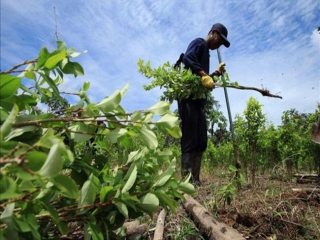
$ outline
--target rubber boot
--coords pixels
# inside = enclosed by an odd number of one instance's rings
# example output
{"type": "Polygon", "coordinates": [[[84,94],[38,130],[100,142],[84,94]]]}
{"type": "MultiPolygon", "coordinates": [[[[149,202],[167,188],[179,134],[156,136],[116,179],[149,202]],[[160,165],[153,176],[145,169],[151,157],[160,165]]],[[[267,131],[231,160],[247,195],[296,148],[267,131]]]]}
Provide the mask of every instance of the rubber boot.
{"type": "Polygon", "coordinates": [[[181,159],[181,177],[184,178],[192,171],[193,159],[194,154],[192,153],[184,153],[186,154],[182,154],[181,159]]]}
{"type": "Polygon", "coordinates": [[[191,182],[195,184],[195,185],[199,186],[201,185],[200,178],[200,173],[202,157],[202,152],[196,152],[194,155],[193,163],[191,172],[192,174],[191,182]]]}

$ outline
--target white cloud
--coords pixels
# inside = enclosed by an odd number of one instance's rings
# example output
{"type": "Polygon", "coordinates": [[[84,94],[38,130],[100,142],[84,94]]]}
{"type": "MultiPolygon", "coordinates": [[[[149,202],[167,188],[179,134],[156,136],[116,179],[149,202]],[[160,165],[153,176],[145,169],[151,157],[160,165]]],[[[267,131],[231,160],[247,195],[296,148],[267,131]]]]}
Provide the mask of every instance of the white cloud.
{"type": "MultiPolygon", "coordinates": [[[[227,1],[223,0],[198,2],[193,0],[183,2],[166,0],[160,1],[131,1],[121,0],[115,1],[85,0],[69,1],[38,1],[34,0],[24,1],[13,0],[9,1],[1,1],[1,70],[5,70],[25,60],[35,58],[42,47],[53,48],[57,26],[58,37],[79,51],[87,50],[89,52],[74,60],[81,62],[86,74],[75,79],[68,77],[62,87],[65,92],[77,92],[86,81],[91,83],[88,93],[92,102],[98,102],[104,97],[123,87],[129,81],[130,87],[122,102],[123,107],[131,111],[150,107],[159,99],[161,90],[144,91],[142,85],[151,81],[137,72],[137,59],[150,60],[152,66],[157,67],[167,61],[174,63],[181,53],[185,51],[190,41],[197,37],[205,37],[213,23],[222,22],[228,27],[231,45],[229,49],[222,48],[221,53],[232,81],[237,81],[242,85],[267,88],[272,92],[283,96],[283,100],[263,97],[258,93],[250,91],[228,90],[233,114],[242,113],[250,96],[254,96],[264,105],[263,109],[273,122],[280,124],[282,111],[294,108],[302,112],[313,112],[320,95],[319,76],[320,49],[319,35],[315,28],[319,26],[319,5],[315,0],[289,1],[269,1],[265,0],[227,1]]],[[[225,101],[222,89],[217,89],[212,92],[221,105],[221,110],[226,111],[225,101]]],[[[211,70],[213,71],[218,63],[216,52],[211,52],[211,70]]]]}

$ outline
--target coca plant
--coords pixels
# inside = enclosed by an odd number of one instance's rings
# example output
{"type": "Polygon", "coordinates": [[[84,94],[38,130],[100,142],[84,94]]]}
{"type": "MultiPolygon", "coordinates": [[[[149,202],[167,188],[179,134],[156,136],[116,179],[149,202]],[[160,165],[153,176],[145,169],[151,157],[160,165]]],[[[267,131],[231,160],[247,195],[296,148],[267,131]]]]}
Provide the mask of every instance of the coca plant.
{"type": "Polygon", "coordinates": [[[78,94],[80,100],[73,105],[62,97],[59,88],[66,74],[72,74],[76,77],[84,74],[83,66],[71,60],[80,54],[72,48],[67,48],[65,43],[58,41],[56,50],[50,51],[45,47],[41,50],[37,59],[24,62],[27,66],[18,77],[14,73],[21,64],[1,74],[0,95],[1,124],[0,139],[0,167],[0,239],[49,239],[68,233],[70,226],[75,224],[83,228],[85,239],[121,239],[125,234],[123,223],[128,219],[134,219],[145,214],[152,216],[160,207],[174,211],[178,204],[176,199],[182,199],[184,193],[190,194],[195,191],[188,179],[181,181],[175,171],[176,161],[169,149],[159,150],[157,137],[153,131],[154,127],[176,138],[181,136],[177,117],[169,110],[170,104],[163,101],[157,103],[145,110],[138,110],[131,113],[125,112],[120,103],[129,86],[128,84],[97,103],[92,103],[86,94],[91,83],[84,83],[78,94]],[[39,110],[39,103],[50,105],[53,98],[55,105],[50,107],[60,111],[45,113],[39,110]]]}

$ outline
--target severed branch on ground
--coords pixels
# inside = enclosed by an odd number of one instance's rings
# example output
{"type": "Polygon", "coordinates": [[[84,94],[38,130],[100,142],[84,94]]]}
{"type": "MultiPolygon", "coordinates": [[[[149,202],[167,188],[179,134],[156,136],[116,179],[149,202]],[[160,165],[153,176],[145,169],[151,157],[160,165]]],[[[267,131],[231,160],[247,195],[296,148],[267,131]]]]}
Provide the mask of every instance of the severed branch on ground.
{"type": "Polygon", "coordinates": [[[166,215],[166,211],[164,208],[160,213],[158,217],[155,231],[153,240],[163,240],[164,226],[166,215]]]}
{"type": "Polygon", "coordinates": [[[294,192],[305,193],[309,194],[316,193],[320,193],[320,189],[318,188],[293,188],[292,191],[294,192]]]}
{"type": "Polygon", "coordinates": [[[245,238],[236,230],[224,223],[217,220],[199,203],[195,199],[188,195],[184,194],[185,200],[183,204],[186,210],[191,214],[195,221],[199,226],[200,231],[208,236],[210,240],[244,240],[245,238]]]}
{"type": "Polygon", "coordinates": [[[134,221],[130,222],[128,222],[124,223],[124,227],[126,228],[126,239],[130,240],[131,239],[138,239],[138,237],[143,235],[146,231],[147,233],[147,224],[139,224],[141,223],[137,220],[134,221]]]}
{"type": "MultiPolygon", "coordinates": [[[[271,97],[275,98],[279,98],[282,99],[282,96],[277,95],[273,94],[271,94],[269,90],[265,89],[261,89],[253,87],[250,87],[238,85],[233,85],[227,84],[226,87],[231,88],[242,90],[251,90],[260,92],[263,96],[271,97]]],[[[216,84],[217,87],[223,87],[223,85],[220,85],[216,84]]]]}

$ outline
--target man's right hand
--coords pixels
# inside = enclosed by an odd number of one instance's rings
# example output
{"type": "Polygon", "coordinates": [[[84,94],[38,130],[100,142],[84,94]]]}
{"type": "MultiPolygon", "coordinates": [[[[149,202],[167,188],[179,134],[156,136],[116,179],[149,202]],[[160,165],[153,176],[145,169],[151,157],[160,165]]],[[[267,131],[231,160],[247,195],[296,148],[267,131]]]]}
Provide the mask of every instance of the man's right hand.
{"type": "Polygon", "coordinates": [[[208,75],[203,75],[201,78],[202,85],[206,88],[211,91],[215,86],[213,79],[208,75]]]}

